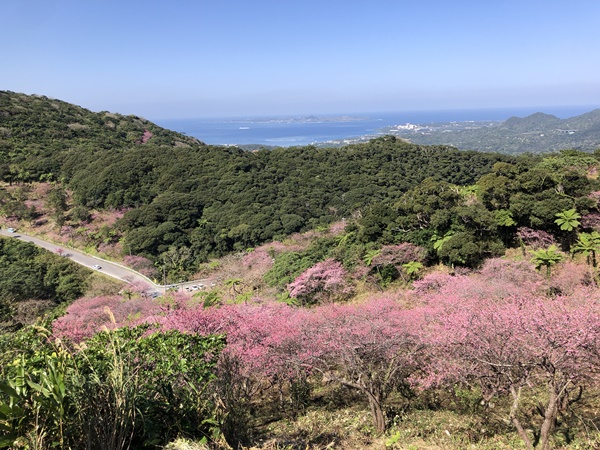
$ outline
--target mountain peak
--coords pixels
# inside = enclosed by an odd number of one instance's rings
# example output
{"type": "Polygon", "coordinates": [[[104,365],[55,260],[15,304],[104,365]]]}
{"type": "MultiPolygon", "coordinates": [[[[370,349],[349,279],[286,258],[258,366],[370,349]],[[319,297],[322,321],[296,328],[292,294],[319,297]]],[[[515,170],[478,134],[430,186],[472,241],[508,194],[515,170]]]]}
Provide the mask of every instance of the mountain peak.
{"type": "Polygon", "coordinates": [[[506,120],[502,125],[509,128],[530,129],[534,129],[542,126],[546,126],[556,124],[562,120],[553,115],[547,114],[541,112],[537,112],[523,118],[515,117],[514,116],[506,120]]]}

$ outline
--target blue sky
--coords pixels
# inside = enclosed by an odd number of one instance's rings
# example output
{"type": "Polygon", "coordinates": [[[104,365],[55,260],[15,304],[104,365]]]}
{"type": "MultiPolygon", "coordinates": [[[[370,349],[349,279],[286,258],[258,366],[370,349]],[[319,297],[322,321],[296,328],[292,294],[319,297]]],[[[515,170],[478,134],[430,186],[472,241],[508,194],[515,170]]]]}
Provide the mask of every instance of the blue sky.
{"type": "Polygon", "coordinates": [[[3,62],[0,72],[0,89],[58,98],[97,111],[105,110],[142,116],[152,120],[175,118],[399,111],[536,106],[600,106],[600,0],[408,1],[344,0],[1,0],[0,48],[3,62]]]}

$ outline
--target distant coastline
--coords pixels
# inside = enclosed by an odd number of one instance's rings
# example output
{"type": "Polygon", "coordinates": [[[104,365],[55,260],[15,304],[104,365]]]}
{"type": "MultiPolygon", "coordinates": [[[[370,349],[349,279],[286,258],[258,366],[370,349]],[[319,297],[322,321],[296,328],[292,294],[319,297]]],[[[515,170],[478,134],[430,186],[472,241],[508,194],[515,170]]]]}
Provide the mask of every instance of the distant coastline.
{"type": "Polygon", "coordinates": [[[541,107],[451,110],[399,112],[281,116],[273,116],[220,118],[174,119],[152,120],[160,126],[195,137],[208,144],[217,145],[256,145],[285,147],[311,145],[341,145],[363,141],[385,134],[389,134],[392,129],[409,124],[417,126],[445,123],[466,122],[485,122],[504,121],[513,116],[522,117],[538,112],[555,115],[560,118],[566,118],[585,113],[595,108],[594,106],[575,106],[571,107],[541,107]]]}

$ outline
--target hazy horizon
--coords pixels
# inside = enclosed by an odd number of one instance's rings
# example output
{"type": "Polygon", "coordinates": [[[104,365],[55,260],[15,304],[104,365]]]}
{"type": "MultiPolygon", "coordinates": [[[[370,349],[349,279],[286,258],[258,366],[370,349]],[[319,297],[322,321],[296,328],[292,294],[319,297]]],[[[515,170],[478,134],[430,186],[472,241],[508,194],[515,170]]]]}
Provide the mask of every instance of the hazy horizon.
{"type": "MultiPolygon", "coordinates": [[[[421,115],[434,113],[447,114],[457,113],[463,115],[473,112],[479,115],[489,110],[491,118],[481,119],[482,120],[507,120],[510,116],[503,117],[502,113],[523,116],[539,113],[554,115],[562,119],[568,118],[587,113],[600,108],[600,105],[555,105],[553,106],[532,106],[465,108],[437,109],[394,110],[384,111],[358,111],[314,112],[291,114],[263,114],[249,115],[205,116],[171,117],[162,117],[144,118],[154,121],[204,120],[240,120],[263,119],[287,119],[312,117],[323,118],[341,117],[358,118],[372,118],[382,115],[404,115],[417,114],[421,115]]],[[[463,119],[467,121],[480,119],[463,119]]],[[[109,111],[117,113],[120,111],[109,111]]]]}
{"type": "Polygon", "coordinates": [[[425,4],[387,0],[368,3],[357,0],[283,2],[272,0],[168,3],[157,0],[82,2],[75,0],[4,0],[2,9],[6,19],[0,32],[6,64],[0,75],[0,89],[57,98],[96,111],[108,111],[139,115],[153,120],[165,118],[317,115],[380,112],[498,108],[546,108],[600,105],[600,59],[594,57],[600,40],[596,27],[600,14],[600,2],[523,1],[489,2],[431,0],[425,4]]]}
{"type": "MultiPolygon", "coordinates": [[[[329,114],[325,115],[259,116],[226,117],[222,118],[196,118],[156,119],[155,123],[165,128],[192,136],[208,144],[217,145],[245,145],[254,144],[285,147],[353,139],[369,139],[386,133],[384,128],[408,123],[424,125],[453,122],[470,124],[479,122],[488,123],[492,121],[499,124],[512,116],[523,117],[540,111],[529,109],[500,109],[396,112],[370,113],[329,114]]],[[[563,120],[591,111],[584,107],[557,107],[548,112],[563,120]]]]}

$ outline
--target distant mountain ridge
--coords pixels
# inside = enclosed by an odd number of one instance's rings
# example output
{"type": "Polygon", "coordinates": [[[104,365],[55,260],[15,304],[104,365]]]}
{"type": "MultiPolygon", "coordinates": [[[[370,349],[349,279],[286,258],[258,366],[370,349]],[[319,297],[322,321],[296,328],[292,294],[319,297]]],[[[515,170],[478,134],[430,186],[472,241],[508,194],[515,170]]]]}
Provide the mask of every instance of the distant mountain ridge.
{"type": "Polygon", "coordinates": [[[510,154],[529,153],[544,153],[567,149],[574,149],[589,152],[593,152],[600,147],[600,109],[596,109],[586,113],[566,119],[561,119],[553,115],[538,112],[522,118],[512,117],[497,125],[466,128],[456,130],[448,129],[431,129],[427,132],[415,133],[406,136],[411,142],[429,145],[451,145],[460,149],[467,150],[490,151],[510,154]]]}
{"type": "Polygon", "coordinates": [[[501,126],[516,131],[532,131],[537,128],[544,128],[550,126],[558,126],[562,120],[553,115],[538,112],[522,118],[514,116],[506,120],[501,126]]]}
{"type": "MultiPolygon", "coordinates": [[[[203,146],[202,141],[161,127],[143,118],[132,115],[123,115],[104,111],[96,113],[76,105],[40,95],[29,95],[0,90],[0,153],[12,154],[20,153],[27,147],[29,158],[58,151],[93,149],[125,148],[133,144],[148,143],[178,147],[203,146]]],[[[477,126],[478,122],[460,127],[447,127],[429,126],[415,130],[407,130],[394,134],[416,144],[427,145],[449,145],[462,150],[471,150],[509,154],[532,153],[545,153],[568,149],[592,152],[600,147],[600,108],[565,120],[540,111],[525,117],[511,117],[503,122],[477,126]]],[[[243,146],[252,150],[266,146],[243,146]]]]}

